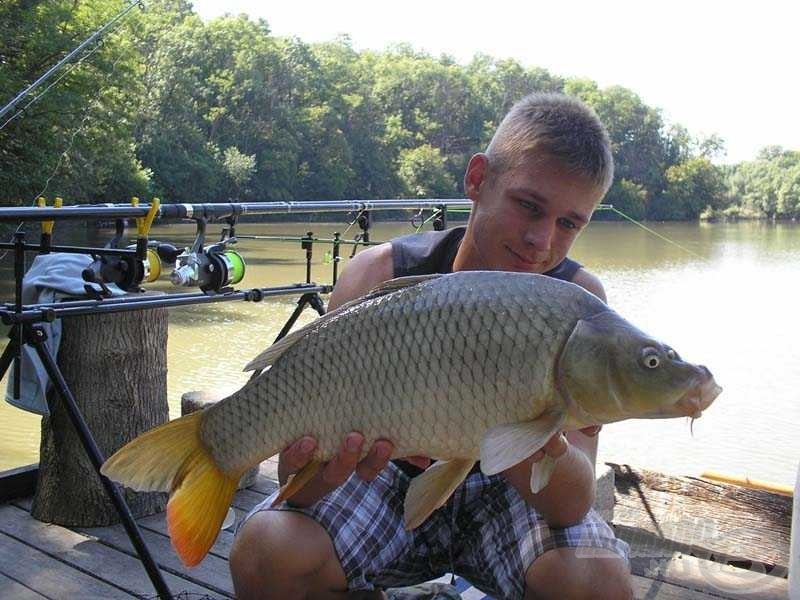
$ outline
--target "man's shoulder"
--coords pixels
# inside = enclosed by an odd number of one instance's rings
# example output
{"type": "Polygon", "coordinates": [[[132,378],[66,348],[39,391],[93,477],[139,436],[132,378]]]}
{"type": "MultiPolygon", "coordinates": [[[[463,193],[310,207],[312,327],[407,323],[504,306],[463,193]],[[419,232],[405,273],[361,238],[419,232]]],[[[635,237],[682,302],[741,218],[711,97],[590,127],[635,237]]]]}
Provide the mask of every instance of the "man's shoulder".
{"type": "Polygon", "coordinates": [[[466,227],[459,226],[444,230],[421,232],[410,234],[396,238],[391,241],[393,253],[393,273],[398,276],[407,276],[450,272],[461,242],[465,234],[466,227]]]}
{"type": "Polygon", "coordinates": [[[602,282],[599,277],[584,267],[580,267],[577,271],[572,279],[572,283],[579,285],[599,298],[604,302],[607,302],[606,294],[602,282]]]}
{"type": "Polygon", "coordinates": [[[349,261],[347,267],[337,281],[329,303],[329,309],[334,308],[349,301],[364,295],[382,283],[393,278],[393,253],[391,244],[387,242],[367,249],[360,252],[349,261]]]}

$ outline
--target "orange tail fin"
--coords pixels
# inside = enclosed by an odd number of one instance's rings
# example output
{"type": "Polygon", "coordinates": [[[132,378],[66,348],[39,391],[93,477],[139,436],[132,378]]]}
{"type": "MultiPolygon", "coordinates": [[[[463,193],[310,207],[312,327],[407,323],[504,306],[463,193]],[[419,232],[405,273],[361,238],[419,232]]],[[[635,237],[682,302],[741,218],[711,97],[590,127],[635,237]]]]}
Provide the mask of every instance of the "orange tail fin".
{"type": "Polygon", "coordinates": [[[131,441],[106,461],[101,470],[104,475],[136,490],[143,491],[171,491],[167,509],[167,522],[173,546],[184,564],[194,567],[204,558],[215,541],[237,487],[241,473],[231,474],[222,471],[201,441],[199,433],[203,412],[199,411],[151,430],[131,441]]]}

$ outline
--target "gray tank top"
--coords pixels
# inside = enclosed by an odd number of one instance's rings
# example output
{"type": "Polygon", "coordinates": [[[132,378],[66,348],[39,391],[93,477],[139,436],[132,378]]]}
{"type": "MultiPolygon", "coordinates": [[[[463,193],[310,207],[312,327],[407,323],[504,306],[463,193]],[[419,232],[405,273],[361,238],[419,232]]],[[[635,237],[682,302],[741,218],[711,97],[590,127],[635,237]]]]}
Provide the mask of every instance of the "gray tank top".
{"type": "MultiPolygon", "coordinates": [[[[441,231],[418,233],[391,239],[394,277],[452,272],[453,263],[460,244],[467,228],[462,226],[441,231]]],[[[545,275],[570,282],[582,265],[568,258],[564,258],[557,266],[543,274],[545,275]]],[[[410,478],[420,475],[424,470],[402,460],[392,460],[410,478]]],[[[480,472],[479,462],[472,468],[471,473],[480,472]]]]}
{"type": "MultiPolygon", "coordinates": [[[[442,231],[427,232],[412,234],[396,238],[391,241],[392,248],[394,277],[452,272],[453,263],[460,244],[467,228],[462,226],[442,231]]],[[[543,274],[548,276],[567,281],[572,281],[577,271],[581,268],[581,264],[567,257],[555,267],[543,274]]]]}

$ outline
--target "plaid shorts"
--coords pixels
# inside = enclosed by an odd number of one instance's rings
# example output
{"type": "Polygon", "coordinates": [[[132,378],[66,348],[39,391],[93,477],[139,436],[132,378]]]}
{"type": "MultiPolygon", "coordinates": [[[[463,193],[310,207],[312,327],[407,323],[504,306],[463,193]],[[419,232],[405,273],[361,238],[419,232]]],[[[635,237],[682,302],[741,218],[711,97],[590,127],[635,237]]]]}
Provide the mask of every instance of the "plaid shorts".
{"type": "MultiPolygon", "coordinates": [[[[551,528],[501,475],[487,476],[474,471],[456,490],[445,506],[434,512],[419,528],[406,532],[403,521],[403,506],[410,479],[399,467],[391,463],[373,482],[364,482],[355,475],[328,496],[307,509],[291,508],[284,503],[273,510],[290,510],[306,514],[322,525],[330,535],[344,571],[351,591],[406,586],[431,580],[448,573],[455,573],[486,594],[505,599],[523,598],[526,570],[533,561],[547,551],[559,547],[580,547],[579,556],[619,556],[627,560],[629,545],[615,537],[613,531],[592,508],[580,524],[562,529],[551,528]]],[[[244,520],[261,510],[269,510],[274,494],[253,509],[244,520]]]]}

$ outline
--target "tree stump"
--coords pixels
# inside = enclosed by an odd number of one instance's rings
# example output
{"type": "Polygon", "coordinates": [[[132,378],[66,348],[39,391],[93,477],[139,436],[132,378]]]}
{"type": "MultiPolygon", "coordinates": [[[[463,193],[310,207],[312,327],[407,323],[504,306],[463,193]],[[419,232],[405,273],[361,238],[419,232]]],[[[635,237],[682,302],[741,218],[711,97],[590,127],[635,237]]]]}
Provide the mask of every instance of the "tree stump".
{"type": "MultiPolygon", "coordinates": [[[[181,400],[181,415],[184,416],[198,410],[202,410],[224,398],[226,396],[222,392],[202,390],[204,391],[191,391],[183,394],[181,400]]],[[[259,470],[259,465],[256,465],[243,474],[238,485],[238,489],[244,489],[250,487],[255,483],[259,470]]]]}
{"type": "MultiPolygon", "coordinates": [[[[64,319],[57,362],[84,418],[103,456],[107,457],[139,434],[169,420],[166,382],[167,310],[162,308],[102,315],[90,315],[64,319]]],[[[38,520],[68,526],[103,526],[117,523],[120,519],[69,418],[63,402],[51,388],[48,397],[52,415],[43,418],[38,482],[31,513],[38,520]]],[[[125,488],[124,498],[136,518],[165,510],[167,494],[159,492],[134,492],[125,488]]]]}

